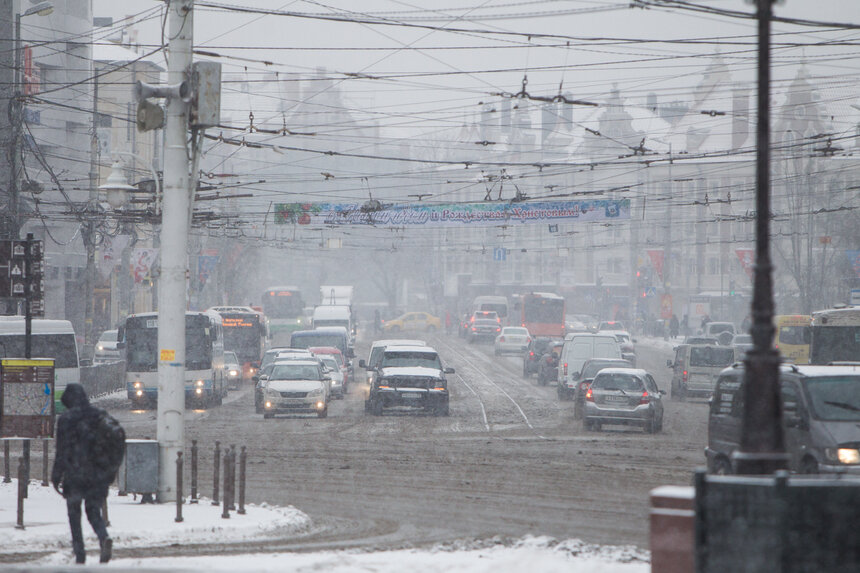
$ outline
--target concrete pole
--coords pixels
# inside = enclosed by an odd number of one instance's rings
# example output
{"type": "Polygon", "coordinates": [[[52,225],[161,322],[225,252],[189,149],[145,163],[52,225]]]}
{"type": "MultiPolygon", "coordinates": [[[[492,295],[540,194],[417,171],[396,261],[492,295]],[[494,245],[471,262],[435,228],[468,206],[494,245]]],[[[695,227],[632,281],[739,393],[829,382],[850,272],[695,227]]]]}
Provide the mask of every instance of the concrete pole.
{"type": "Polygon", "coordinates": [[[95,344],[94,321],[94,290],[96,279],[95,250],[95,220],[99,195],[98,181],[98,77],[94,77],[93,96],[91,149],[89,179],[90,188],[87,209],[86,233],[84,237],[87,257],[86,262],[85,303],[85,346],[87,350],[87,358],[92,357],[92,352],[95,344]]]}
{"type": "MultiPolygon", "coordinates": [[[[190,201],[189,178],[189,161],[187,156],[186,139],[188,120],[188,105],[177,97],[168,98],[165,134],[164,171],[164,194],[161,235],[161,270],[158,321],[158,344],[159,350],[158,379],[157,437],[159,444],[159,478],[157,500],[161,502],[176,501],[176,469],[175,460],[184,447],[185,373],[185,290],[187,265],[186,248],[188,238],[190,201]]],[[[192,59],[193,17],[193,0],[173,0],[169,5],[168,85],[175,85],[185,81],[192,59]]]]}

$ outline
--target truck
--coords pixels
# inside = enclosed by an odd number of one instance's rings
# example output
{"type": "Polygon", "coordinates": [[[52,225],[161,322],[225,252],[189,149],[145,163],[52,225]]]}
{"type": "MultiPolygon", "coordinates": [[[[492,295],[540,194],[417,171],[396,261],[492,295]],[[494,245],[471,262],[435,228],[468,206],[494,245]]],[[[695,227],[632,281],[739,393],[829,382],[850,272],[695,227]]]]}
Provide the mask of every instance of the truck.
{"type": "Polygon", "coordinates": [[[354,290],[354,286],[334,285],[322,285],[320,288],[320,305],[326,306],[333,305],[352,306],[354,290]]]}

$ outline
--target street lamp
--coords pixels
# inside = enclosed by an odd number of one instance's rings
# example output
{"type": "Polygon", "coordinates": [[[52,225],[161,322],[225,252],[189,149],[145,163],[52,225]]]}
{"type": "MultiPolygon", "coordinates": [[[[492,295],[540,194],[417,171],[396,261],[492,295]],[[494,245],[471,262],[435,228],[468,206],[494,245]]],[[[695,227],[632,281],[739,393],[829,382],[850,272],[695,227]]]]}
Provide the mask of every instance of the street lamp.
{"type": "Polygon", "coordinates": [[[113,163],[111,172],[105,184],[99,186],[99,190],[105,192],[108,204],[115,210],[121,209],[128,201],[128,193],[136,191],[138,189],[128,183],[122,171],[122,163],[118,160],[113,163]]]}

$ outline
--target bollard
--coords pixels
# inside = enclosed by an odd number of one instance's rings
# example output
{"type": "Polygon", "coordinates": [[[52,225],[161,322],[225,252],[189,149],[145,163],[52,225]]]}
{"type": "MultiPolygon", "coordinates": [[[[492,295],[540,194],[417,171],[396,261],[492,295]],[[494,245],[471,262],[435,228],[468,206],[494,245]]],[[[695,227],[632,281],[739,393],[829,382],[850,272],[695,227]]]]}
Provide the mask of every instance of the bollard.
{"type": "Polygon", "coordinates": [[[198,457],[197,440],[192,440],[191,457],[191,496],[189,504],[198,504],[197,493],[197,471],[198,457]]]}
{"type": "Polygon", "coordinates": [[[48,479],[48,470],[49,452],[48,454],[49,446],[49,441],[46,437],[43,440],[43,452],[42,475],[42,481],[41,485],[46,488],[49,484],[48,479]]]}
{"type": "Polygon", "coordinates": [[[236,466],[237,458],[235,445],[231,445],[230,450],[230,510],[235,511],[236,507],[235,503],[236,499],[236,466]]]}
{"type": "Polygon", "coordinates": [[[4,474],[3,483],[11,483],[10,452],[10,445],[8,440],[4,438],[4,474]]]}
{"type": "Polygon", "coordinates": [[[216,441],[213,468],[213,490],[212,505],[219,505],[219,489],[220,453],[220,441],[216,441]]]}
{"type": "Polygon", "coordinates": [[[175,522],[183,522],[182,510],[183,498],[183,462],[182,458],[183,452],[177,452],[176,469],[177,474],[176,481],[176,515],[175,522]]]}
{"type": "Polygon", "coordinates": [[[240,454],[239,485],[239,508],[237,513],[243,516],[246,512],[244,507],[245,503],[246,466],[246,447],[242,445],[240,454]]]}
{"type": "MultiPolygon", "coordinates": [[[[24,465],[24,478],[25,483],[29,483],[30,473],[30,439],[22,439],[22,457],[24,465]]],[[[28,491],[25,487],[24,493],[24,497],[27,498],[28,496],[28,491]]]]}
{"type": "Polygon", "coordinates": [[[230,517],[229,510],[230,505],[229,494],[229,461],[230,455],[228,449],[224,456],[224,468],[223,477],[224,481],[223,492],[223,505],[222,518],[226,519],[230,517]]]}
{"type": "Polygon", "coordinates": [[[23,457],[19,459],[18,470],[18,488],[17,511],[17,520],[16,529],[25,529],[23,520],[24,512],[24,499],[27,493],[27,486],[25,462],[23,457]]]}

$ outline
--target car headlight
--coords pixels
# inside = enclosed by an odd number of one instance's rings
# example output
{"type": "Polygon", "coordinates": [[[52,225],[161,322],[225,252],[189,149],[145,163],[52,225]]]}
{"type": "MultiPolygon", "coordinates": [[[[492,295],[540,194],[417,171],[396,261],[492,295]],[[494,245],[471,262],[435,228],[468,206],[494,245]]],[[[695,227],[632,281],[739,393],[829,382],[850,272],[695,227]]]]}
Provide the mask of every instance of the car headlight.
{"type": "Polygon", "coordinates": [[[102,344],[98,344],[97,347],[98,350],[104,350],[104,346],[102,344]]]}
{"type": "Polygon", "coordinates": [[[842,464],[849,465],[855,465],[860,463],[860,450],[852,448],[829,448],[825,450],[825,454],[828,459],[832,461],[837,461],[842,464]]]}
{"type": "Polygon", "coordinates": [[[195,386],[199,387],[203,387],[204,385],[204,381],[202,380],[199,380],[195,381],[195,386]]]}
{"type": "Polygon", "coordinates": [[[227,373],[231,376],[238,376],[238,370],[232,369],[227,373]]]}
{"type": "Polygon", "coordinates": [[[142,382],[138,381],[136,381],[133,383],[133,387],[136,389],[140,389],[142,386],[142,382]]]}

